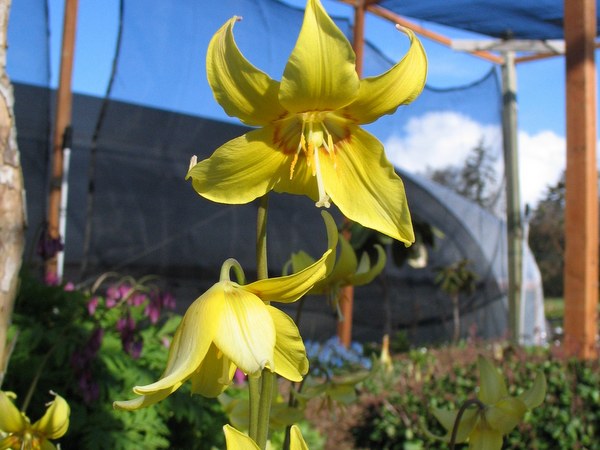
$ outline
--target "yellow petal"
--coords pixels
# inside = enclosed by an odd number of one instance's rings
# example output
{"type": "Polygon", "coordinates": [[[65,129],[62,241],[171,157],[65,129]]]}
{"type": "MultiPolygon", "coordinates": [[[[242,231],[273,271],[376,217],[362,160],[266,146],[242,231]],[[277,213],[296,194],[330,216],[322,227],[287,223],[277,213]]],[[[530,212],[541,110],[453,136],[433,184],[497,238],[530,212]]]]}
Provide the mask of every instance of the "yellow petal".
{"type": "Polygon", "coordinates": [[[382,115],[394,113],[398,107],[412,102],[422,91],[425,85],[427,70],[427,59],[421,43],[411,30],[401,29],[410,37],[410,48],[402,60],[386,72],[378,76],[361,79],[359,94],[355,101],[344,109],[344,113],[348,116],[354,118],[357,123],[369,123],[374,121],[382,115]]]}
{"type": "Polygon", "coordinates": [[[263,195],[271,190],[281,177],[289,178],[289,174],[292,157],[276,149],[273,143],[273,136],[274,130],[271,126],[261,129],[252,131],[228,142],[216,150],[211,157],[200,162],[192,167],[187,174],[186,179],[191,179],[193,187],[198,194],[212,201],[230,204],[245,204],[263,195]]]}
{"type": "Polygon", "coordinates": [[[274,368],[274,358],[273,354],[276,340],[274,324],[270,314],[262,300],[254,294],[246,290],[246,286],[240,286],[235,283],[225,281],[218,284],[223,285],[225,291],[223,312],[214,338],[214,342],[217,348],[245,373],[254,374],[266,367],[274,368]]]}
{"type": "Polygon", "coordinates": [[[308,446],[304,440],[301,431],[297,425],[292,425],[290,432],[290,450],[308,450],[308,446]]]}
{"type": "Polygon", "coordinates": [[[225,434],[226,444],[226,450],[260,450],[257,444],[248,436],[242,433],[229,425],[225,425],[223,428],[225,434]]]}
{"type": "Polygon", "coordinates": [[[180,387],[182,383],[178,382],[166,389],[156,391],[150,394],[142,395],[130,400],[124,401],[117,401],[113,402],[113,408],[118,409],[132,411],[150,406],[164,399],[170,395],[180,387]]]}
{"type": "Polygon", "coordinates": [[[268,302],[273,301],[285,303],[290,303],[297,300],[308,292],[312,288],[314,284],[325,276],[327,270],[326,261],[332,250],[328,250],[322,257],[310,266],[299,272],[286,276],[261,280],[243,286],[244,289],[255,294],[263,300],[268,302]]]}
{"type": "Polygon", "coordinates": [[[382,272],[385,267],[387,259],[385,251],[382,246],[377,244],[374,246],[378,253],[377,262],[374,266],[370,267],[370,261],[367,253],[364,253],[355,275],[350,280],[352,285],[357,286],[368,284],[377,276],[382,272]]]}
{"type": "Polygon", "coordinates": [[[480,376],[480,389],[478,395],[479,400],[486,405],[492,405],[508,395],[507,389],[503,378],[500,373],[488,359],[482,356],[478,356],[478,368],[480,376]]]}
{"type": "Polygon", "coordinates": [[[192,385],[192,392],[210,398],[215,398],[225,391],[230,384],[236,370],[236,366],[213,344],[207,353],[198,370],[192,374],[190,378],[192,385]]]}
{"type": "Polygon", "coordinates": [[[473,430],[469,438],[469,450],[501,450],[503,441],[502,434],[486,426],[484,421],[481,421],[479,426],[473,430]]]}
{"type": "Polygon", "coordinates": [[[14,398],[14,394],[0,391],[0,431],[7,433],[15,433],[23,430],[27,426],[27,421],[25,418],[14,404],[10,397],[14,398]]]}
{"type": "Polygon", "coordinates": [[[58,395],[53,393],[55,395],[55,399],[50,404],[42,418],[33,424],[32,429],[40,433],[48,439],[57,439],[64,435],[68,429],[69,425],[70,408],[65,399],[58,395]]]}
{"type": "Polygon", "coordinates": [[[295,322],[287,315],[278,309],[271,306],[267,306],[269,312],[273,320],[276,331],[276,340],[274,357],[275,359],[275,372],[288,380],[296,382],[302,381],[304,375],[308,372],[309,364],[306,354],[305,347],[295,322]]]}
{"type": "Polygon", "coordinates": [[[339,109],[351,103],[358,95],[359,81],[355,67],[355,54],[348,40],[327,14],[318,0],[308,0],[302,26],[298,39],[285,68],[280,88],[279,97],[280,102],[288,111],[295,112],[318,111],[330,111],[339,109]]]}
{"type": "Polygon", "coordinates": [[[216,33],[209,44],[206,63],[208,80],[216,100],[223,108],[228,115],[237,117],[248,125],[265,125],[284,114],[285,110],[280,105],[278,99],[279,83],[247,61],[238,49],[233,36],[233,29],[235,22],[240,19],[234,16],[216,33]]]}
{"type": "Polygon", "coordinates": [[[546,394],[546,390],[547,386],[545,375],[541,371],[537,373],[533,386],[529,390],[522,393],[518,398],[524,402],[528,409],[532,409],[540,405],[544,400],[546,394]]]}
{"type": "Polygon", "coordinates": [[[326,190],[332,200],[346,217],[366,227],[371,228],[407,244],[414,242],[414,235],[403,183],[386,157],[381,143],[374,137],[358,127],[351,127],[351,134],[349,138],[338,143],[336,159],[337,164],[329,157],[321,158],[321,167],[326,190]]]}
{"type": "Polygon", "coordinates": [[[291,257],[289,261],[289,268],[283,271],[283,275],[290,275],[290,267],[291,269],[291,273],[299,272],[314,263],[315,259],[307,253],[302,250],[298,252],[292,253],[291,257]]]}
{"type": "Polygon", "coordinates": [[[223,288],[219,282],[192,303],[185,314],[179,326],[169,350],[169,355],[166,369],[160,380],[149,385],[134,387],[134,392],[141,395],[157,393],[161,391],[170,390],[175,386],[179,387],[183,381],[187,380],[199,366],[207,353],[222,317],[225,303],[223,288]]]}
{"type": "Polygon", "coordinates": [[[526,405],[520,400],[516,398],[506,397],[488,408],[485,412],[485,418],[490,427],[504,435],[512,431],[523,418],[527,410],[526,405]]]}
{"type": "Polygon", "coordinates": [[[331,274],[327,277],[327,281],[335,282],[336,281],[347,280],[357,271],[358,263],[354,249],[348,241],[340,235],[338,241],[338,245],[340,248],[335,266],[331,274]]]}

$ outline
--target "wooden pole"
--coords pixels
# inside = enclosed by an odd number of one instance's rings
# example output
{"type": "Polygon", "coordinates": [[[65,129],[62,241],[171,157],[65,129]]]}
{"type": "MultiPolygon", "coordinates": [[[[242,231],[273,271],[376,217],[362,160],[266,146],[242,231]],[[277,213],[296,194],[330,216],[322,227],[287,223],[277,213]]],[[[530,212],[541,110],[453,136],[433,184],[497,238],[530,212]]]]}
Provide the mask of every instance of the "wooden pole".
{"type": "Polygon", "coordinates": [[[564,343],[568,355],[588,359],[597,358],[598,306],[598,179],[596,156],[596,76],[594,50],[594,42],[596,30],[596,0],[564,0],[564,30],[566,45],[566,137],[567,145],[565,231],[566,249],[565,253],[564,292],[565,307],[564,326],[564,343]]]}
{"type": "MultiPolygon", "coordinates": [[[[354,287],[350,285],[343,288],[339,300],[339,305],[342,316],[342,320],[338,322],[337,331],[338,337],[342,345],[347,348],[351,345],[352,337],[353,304],[354,296],[354,287]]],[[[356,56],[356,69],[357,73],[361,78],[363,70],[364,50],[364,37],[365,17],[366,7],[365,0],[360,0],[355,3],[355,8],[353,36],[353,46],[356,56]]],[[[343,236],[346,240],[350,238],[350,234],[347,230],[343,236]]]]}
{"type": "MultiPolygon", "coordinates": [[[[66,129],[70,126],[72,111],[72,93],[71,88],[75,41],[78,0],[66,0],[65,4],[59,84],[58,88],[55,123],[53,139],[53,156],[48,211],[48,237],[53,240],[60,240],[59,221],[62,190],[61,186],[63,177],[63,139],[66,129]]],[[[46,279],[59,282],[58,275],[57,259],[56,255],[47,260],[45,269],[46,279]]]]}

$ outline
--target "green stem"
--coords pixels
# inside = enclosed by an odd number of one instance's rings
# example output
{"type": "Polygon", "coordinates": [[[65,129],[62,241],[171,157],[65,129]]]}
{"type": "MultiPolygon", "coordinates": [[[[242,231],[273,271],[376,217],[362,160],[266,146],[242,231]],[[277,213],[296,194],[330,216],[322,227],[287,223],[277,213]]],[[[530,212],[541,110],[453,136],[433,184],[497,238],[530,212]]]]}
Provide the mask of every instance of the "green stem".
{"type": "Polygon", "coordinates": [[[266,447],[269,429],[269,423],[271,408],[272,395],[275,379],[275,374],[268,369],[264,369],[261,376],[262,386],[259,404],[258,423],[258,433],[256,442],[260,449],[264,450],[266,447]]]}
{"type": "Polygon", "coordinates": [[[259,280],[268,278],[267,251],[267,226],[268,194],[265,194],[260,200],[260,202],[257,214],[257,239],[256,244],[257,266],[257,279],[259,280]]]}
{"type": "MultiPolygon", "coordinates": [[[[274,376],[269,370],[265,369],[259,378],[249,377],[250,411],[249,435],[257,444],[261,449],[265,450],[269,427],[269,421],[271,401],[274,376]]],[[[257,215],[256,261],[257,279],[260,280],[268,278],[267,247],[267,223],[268,201],[268,194],[265,194],[260,200],[257,215]]]]}
{"type": "Polygon", "coordinates": [[[57,348],[57,344],[54,344],[46,354],[42,360],[30,385],[27,393],[21,408],[21,412],[25,413],[28,407],[36,388],[39,381],[41,375],[50,357],[53,353],[56,348],[57,348]]]}
{"type": "Polygon", "coordinates": [[[459,426],[463,415],[467,408],[473,405],[476,405],[480,411],[485,409],[485,405],[477,399],[469,399],[463,403],[457,414],[454,424],[449,444],[449,449],[454,450],[459,426]]]}
{"type": "Polygon", "coordinates": [[[249,406],[250,410],[249,429],[249,435],[256,443],[258,435],[258,422],[259,412],[260,386],[261,381],[260,377],[248,376],[249,396],[249,406]]]}

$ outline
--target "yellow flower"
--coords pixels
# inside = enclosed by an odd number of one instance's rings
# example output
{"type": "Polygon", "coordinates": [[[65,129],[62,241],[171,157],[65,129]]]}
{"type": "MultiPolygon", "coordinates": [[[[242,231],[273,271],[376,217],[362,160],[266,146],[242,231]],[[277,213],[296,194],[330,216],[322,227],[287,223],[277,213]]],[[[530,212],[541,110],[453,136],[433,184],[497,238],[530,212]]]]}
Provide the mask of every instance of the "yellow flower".
{"type": "Polygon", "coordinates": [[[287,303],[294,302],[304,295],[315,283],[326,275],[332,264],[333,250],[337,243],[337,232],[334,221],[329,214],[323,213],[327,228],[329,250],[316,262],[303,270],[288,276],[261,280],[248,284],[243,284],[243,273],[237,261],[231,259],[225,262],[221,270],[221,279],[190,306],[176,332],[169,350],[166,370],[157,382],[144,386],[136,386],[132,390],[141,397],[126,401],[116,401],[113,406],[122,409],[133,410],[151,405],[165,398],[180,387],[186,380],[191,379],[193,392],[208,397],[215,397],[222,393],[231,382],[237,367],[250,376],[257,376],[265,367],[292,381],[301,381],[308,370],[308,362],[303,341],[293,320],[280,310],[268,304],[272,301],[287,303]],[[240,283],[229,280],[230,268],[235,269],[240,283]]]}
{"type": "Polygon", "coordinates": [[[426,56],[420,43],[411,31],[403,29],[410,39],[410,47],[404,58],[388,71],[378,76],[359,80],[355,67],[355,54],[348,40],[327,14],[318,0],[309,0],[298,39],[285,68],[281,82],[274,80],[247,61],[237,47],[233,37],[233,27],[238,18],[232,18],[215,34],[209,45],[207,57],[207,76],[216,100],[230,116],[235,116],[248,125],[261,127],[229,142],[217,149],[211,157],[192,166],[186,178],[191,178],[194,189],[201,195],[213,201],[231,204],[245,204],[272,190],[310,196],[319,207],[329,207],[331,199],[346,217],[408,244],[415,240],[403,184],[386,158],[382,144],[359,126],[374,121],[382,115],[394,113],[398,106],[412,102],[424,88],[427,67],[426,56]]]}
{"type": "MultiPolygon", "coordinates": [[[[480,376],[480,385],[477,408],[465,410],[458,427],[455,444],[469,441],[469,450],[501,450],[503,441],[503,436],[511,432],[523,418],[527,411],[538,406],[543,402],[546,391],[546,381],[543,373],[539,372],[536,377],[532,387],[517,397],[510,397],[502,376],[489,360],[481,356],[477,359],[480,376]]],[[[433,414],[448,433],[442,440],[449,442],[458,412],[434,408],[433,414]]],[[[440,437],[429,434],[435,438],[440,437]]]]}
{"type": "MultiPolygon", "coordinates": [[[[259,450],[258,445],[248,436],[237,430],[229,425],[225,425],[223,428],[226,440],[227,450],[259,450]]],[[[295,425],[291,426],[290,439],[290,450],[308,450],[308,447],[302,436],[300,429],[295,425]]]]}
{"type": "Polygon", "coordinates": [[[49,405],[43,417],[31,425],[30,420],[13,404],[14,394],[0,391],[0,438],[0,449],[31,450],[43,449],[45,450],[57,448],[48,440],[61,438],[66,432],[69,426],[70,409],[66,401],[60,396],[51,392],[56,397],[49,405]]]}
{"type": "MultiPolygon", "coordinates": [[[[385,267],[386,261],[386,255],[384,249],[379,245],[375,245],[378,255],[377,262],[372,266],[369,256],[365,251],[359,261],[354,250],[351,245],[343,236],[339,235],[338,242],[339,249],[337,259],[331,273],[315,284],[315,285],[307,294],[323,294],[327,295],[334,305],[337,307],[341,289],[346,286],[361,286],[370,283],[376,276],[380,274],[385,267]]],[[[298,271],[312,264],[315,260],[303,250],[293,254],[284,268],[284,273],[288,272],[290,267],[293,272],[298,271]]]]}

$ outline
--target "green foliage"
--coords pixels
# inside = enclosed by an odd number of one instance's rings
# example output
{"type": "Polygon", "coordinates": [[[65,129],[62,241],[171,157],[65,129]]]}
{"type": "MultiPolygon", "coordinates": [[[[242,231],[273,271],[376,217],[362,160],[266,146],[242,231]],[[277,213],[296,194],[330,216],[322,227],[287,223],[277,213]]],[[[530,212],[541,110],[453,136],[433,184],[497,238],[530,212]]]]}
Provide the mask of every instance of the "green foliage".
{"type": "Polygon", "coordinates": [[[27,413],[34,418],[39,417],[48,398],[47,391],[52,390],[63,396],[71,406],[71,422],[68,433],[60,440],[63,447],[91,450],[110,449],[138,449],[143,442],[143,449],[209,449],[225,445],[221,427],[227,421],[218,402],[191,395],[186,385],[157,405],[134,412],[113,410],[112,402],[133,397],[131,387],[151,383],[157,379],[164,369],[168,352],[166,346],[181,319],[178,315],[163,313],[158,321],[149,313],[147,301],[128,302],[130,296],[111,307],[106,307],[107,299],[90,297],[78,291],[67,292],[61,287],[50,287],[23,276],[13,320],[13,334],[18,332],[17,342],[2,389],[17,392],[17,406],[21,405],[34,379],[39,376],[27,413]],[[124,318],[131,318],[135,328],[124,327],[124,318]],[[90,310],[90,301],[98,303],[90,310]],[[131,342],[140,347],[128,347],[131,342]]]}
{"type": "MultiPolygon", "coordinates": [[[[423,431],[425,427],[439,435],[446,434],[429,411],[431,407],[452,408],[469,398],[473,398],[478,381],[475,360],[478,350],[471,348],[450,348],[442,350],[410,353],[395,361],[396,382],[391,386],[381,384],[372,379],[367,383],[368,388],[360,398],[360,411],[356,423],[351,431],[355,440],[355,448],[402,449],[446,449],[448,444],[429,440],[423,431]]],[[[504,449],[578,449],[600,449],[600,361],[566,360],[546,349],[532,351],[522,350],[514,351],[509,349],[496,364],[506,375],[510,395],[515,396],[530,388],[533,382],[532,374],[541,369],[547,380],[547,395],[542,405],[526,414],[525,419],[504,440],[504,449]]]]}

